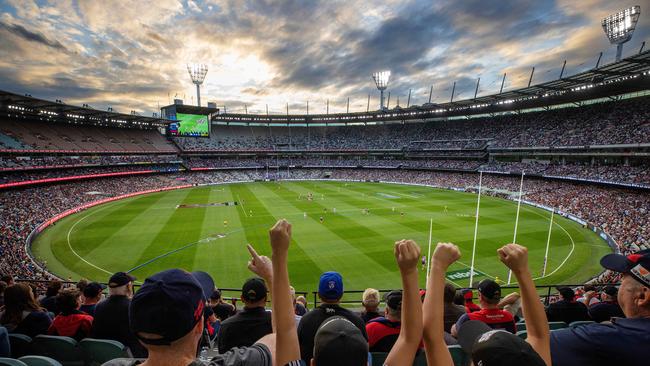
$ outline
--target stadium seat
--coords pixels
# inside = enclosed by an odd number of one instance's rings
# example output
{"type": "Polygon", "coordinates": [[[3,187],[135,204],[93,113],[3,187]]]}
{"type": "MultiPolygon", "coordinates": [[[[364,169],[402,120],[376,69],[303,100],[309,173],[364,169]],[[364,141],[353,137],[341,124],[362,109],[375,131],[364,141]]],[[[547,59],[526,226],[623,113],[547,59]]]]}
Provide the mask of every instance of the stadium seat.
{"type": "Polygon", "coordinates": [[[17,359],[7,358],[0,358],[0,366],[28,366],[27,364],[17,359]]]}
{"type": "Polygon", "coordinates": [[[582,325],[596,323],[593,321],[574,321],[569,324],[569,327],[573,328],[582,325]]]}
{"type": "Polygon", "coordinates": [[[562,329],[567,327],[567,324],[564,322],[560,321],[556,321],[554,322],[549,322],[549,329],[551,330],[562,329]]]}
{"type": "Polygon", "coordinates": [[[414,360],[413,365],[414,366],[427,366],[427,364],[426,353],[422,351],[418,351],[414,360]]]}
{"type": "Polygon", "coordinates": [[[86,366],[96,366],[101,365],[106,362],[118,358],[124,358],[129,357],[127,347],[118,341],[86,338],[79,342],[79,347],[81,348],[86,366]]]}
{"type": "Polygon", "coordinates": [[[450,353],[455,366],[464,366],[468,365],[470,360],[467,354],[462,349],[460,345],[452,345],[447,347],[450,353]]]}
{"type": "Polygon", "coordinates": [[[517,330],[516,335],[519,337],[523,339],[526,339],[527,337],[527,330],[520,330],[522,331],[518,331],[517,330]]]}
{"type": "Polygon", "coordinates": [[[526,324],[524,323],[516,323],[516,330],[517,332],[526,330],[527,328],[526,329],[526,324]]]}
{"type": "Polygon", "coordinates": [[[34,339],[31,346],[31,354],[49,357],[60,362],[63,366],[83,366],[84,364],[83,355],[77,343],[73,338],[61,336],[38,335],[34,339]]]}
{"type": "Polygon", "coordinates": [[[61,366],[61,363],[53,359],[48,357],[42,356],[29,355],[29,356],[20,357],[19,361],[23,362],[29,366],[61,366]]]}
{"type": "Polygon", "coordinates": [[[9,336],[12,357],[17,358],[28,354],[29,349],[32,341],[31,337],[22,334],[14,333],[10,333],[9,336]]]}

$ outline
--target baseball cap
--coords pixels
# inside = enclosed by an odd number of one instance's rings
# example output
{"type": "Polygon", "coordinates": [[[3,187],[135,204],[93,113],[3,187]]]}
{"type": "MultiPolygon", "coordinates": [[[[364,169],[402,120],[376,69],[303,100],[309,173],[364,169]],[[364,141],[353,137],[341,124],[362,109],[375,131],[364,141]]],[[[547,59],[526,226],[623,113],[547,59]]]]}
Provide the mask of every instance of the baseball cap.
{"type": "Polygon", "coordinates": [[[345,318],[340,316],[333,316],[325,320],[318,329],[314,338],[314,349],[313,354],[317,365],[358,366],[367,364],[368,354],[368,342],[363,336],[361,332],[352,322],[345,318]]]}
{"type": "Polygon", "coordinates": [[[92,282],[88,284],[87,284],[83,291],[83,293],[84,297],[89,298],[93,298],[97,296],[105,289],[106,289],[106,285],[101,284],[97,282],[92,282]]]}
{"type": "Polygon", "coordinates": [[[402,291],[398,290],[394,290],[389,292],[385,295],[384,300],[386,303],[386,305],[390,308],[394,310],[401,310],[402,300],[402,291]]]}
{"type": "Polygon", "coordinates": [[[117,272],[110,277],[108,286],[111,288],[114,288],[126,285],[130,282],[134,281],[137,279],[135,277],[125,272],[117,272]]]}
{"type": "Polygon", "coordinates": [[[497,300],[501,298],[501,289],[500,285],[493,280],[489,279],[483,279],[478,285],[478,290],[480,294],[489,299],[493,300],[497,300]]]}
{"type": "Polygon", "coordinates": [[[559,292],[562,298],[570,300],[572,300],[575,298],[575,294],[574,290],[569,287],[564,287],[557,287],[556,288],[559,292]]]}
{"type": "Polygon", "coordinates": [[[129,307],[129,322],[131,330],[142,343],[155,345],[168,345],[188,334],[201,319],[204,313],[205,299],[201,286],[190,273],[180,269],[170,269],[153,275],[146,279],[144,283],[134,296],[129,307]],[[155,338],[143,338],[140,333],[147,333],[159,335],[155,338]]]}
{"type": "Polygon", "coordinates": [[[215,284],[213,278],[207,272],[201,271],[195,271],[191,273],[192,275],[202,287],[204,294],[204,298],[210,296],[215,289],[215,284]]]}
{"type": "Polygon", "coordinates": [[[264,281],[260,278],[255,277],[247,280],[244,284],[242,288],[242,296],[244,300],[251,302],[256,302],[262,299],[267,296],[268,289],[264,281]]]}
{"type": "Polygon", "coordinates": [[[625,256],[618,254],[608,254],[601,258],[600,263],[604,268],[617,272],[628,274],[645,286],[650,288],[650,248],[636,253],[625,256]]]}
{"type": "Polygon", "coordinates": [[[330,271],[322,274],[320,278],[318,291],[321,297],[328,300],[337,300],[341,298],[343,294],[343,283],[342,276],[337,272],[330,271]]]}
{"type": "Polygon", "coordinates": [[[501,329],[493,329],[483,322],[476,320],[471,320],[462,324],[458,332],[458,341],[464,351],[470,355],[475,365],[490,366],[518,366],[522,365],[531,366],[545,366],[545,363],[536,351],[526,341],[511,333],[501,329]]]}

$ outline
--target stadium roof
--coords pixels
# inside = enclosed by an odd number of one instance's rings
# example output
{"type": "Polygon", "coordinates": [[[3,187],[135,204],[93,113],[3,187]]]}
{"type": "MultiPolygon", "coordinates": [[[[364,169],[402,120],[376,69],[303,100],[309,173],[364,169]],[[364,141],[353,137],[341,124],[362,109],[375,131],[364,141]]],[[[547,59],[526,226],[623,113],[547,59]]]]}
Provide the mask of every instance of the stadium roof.
{"type": "Polygon", "coordinates": [[[58,101],[53,102],[36,98],[29,95],[21,95],[5,91],[0,91],[0,112],[10,117],[25,118],[47,121],[121,127],[146,129],[160,127],[164,127],[172,121],[161,118],[153,117],[146,117],[136,114],[127,114],[94,109],[88,106],[79,107],[62,103],[58,101]]]}
{"type": "Polygon", "coordinates": [[[223,114],[216,116],[212,121],[231,123],[309,124],[314,123],[336,124],[363,123],[371,122],[420,121],[435,118],[488,114],[534,108],[540,108],[567,103],[576,103],[592,99],[601,98],[648,90],[650,77],[650,49],[625,59],[577,74],[551,81],[501,93],[439,104],[428,104],[406,108],[397,108],[386,111],[374,111],[349,113],[305,115],[223,114]]]}

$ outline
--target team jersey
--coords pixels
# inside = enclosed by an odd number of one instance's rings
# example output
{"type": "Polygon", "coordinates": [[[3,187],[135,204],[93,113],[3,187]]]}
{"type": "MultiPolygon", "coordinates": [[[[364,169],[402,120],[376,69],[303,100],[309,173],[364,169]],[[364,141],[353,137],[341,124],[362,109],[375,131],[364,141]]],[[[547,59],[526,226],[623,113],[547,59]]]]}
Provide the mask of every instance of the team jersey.
{"type": "Polygon", "coordinates": [[[513,315],[506,311],[499,309],[481,309],[481,310],[465,314],[460,317],[456,324],[456,329],[459,330],[463,323],[470,320],[478,320],[483,322],[494,329],[503,329],[516,334],[516,327],[513,315]]]}

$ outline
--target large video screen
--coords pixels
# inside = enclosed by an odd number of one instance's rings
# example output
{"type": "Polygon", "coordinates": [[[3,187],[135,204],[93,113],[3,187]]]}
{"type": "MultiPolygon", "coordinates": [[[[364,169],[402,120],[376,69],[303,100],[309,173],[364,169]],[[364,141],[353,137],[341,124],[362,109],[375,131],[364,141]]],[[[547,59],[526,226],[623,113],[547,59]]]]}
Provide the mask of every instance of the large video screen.
{"type": "Polygon", "coordinates": [[[176,118],[179,122],[169,125],[169,131],[171,135],[197,137],[209,137],[210,128],[209,117],[206,115],[201,115],[177,113],[176,118]]]}

